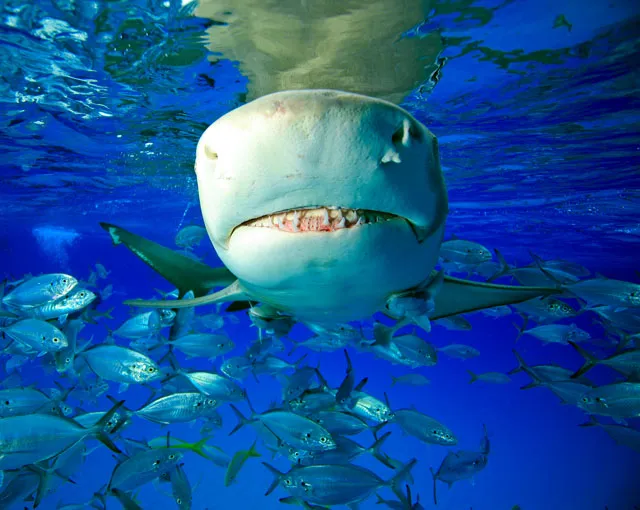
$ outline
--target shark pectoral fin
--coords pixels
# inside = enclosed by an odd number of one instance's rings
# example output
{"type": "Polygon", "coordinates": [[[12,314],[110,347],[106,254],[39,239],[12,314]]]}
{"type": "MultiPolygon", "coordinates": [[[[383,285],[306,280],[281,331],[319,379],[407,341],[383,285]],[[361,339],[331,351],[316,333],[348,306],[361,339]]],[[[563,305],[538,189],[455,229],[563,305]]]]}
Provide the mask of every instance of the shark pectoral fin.
{"type": "Polygon", "coordinates": [[[516,304],[537,297],[556,294],[560,291],[556,288],[497,285],[466,280],[445,276],[442,286],[435,297],[435,310],[429,314],[430,319],[434,320],[463,313],[471,312],[503,305],[516,304]]]}
{"type": "Polygon", "coordinates": [[[233,301],[248,301],[249,297],[242,288],[238,280],[227,287],[219,291],[212,294],[192,299],[170,300],[130,300],[124,301],[124,304],[129,306],[149,308],[168,308],[172,309],[187,308],[212,304],[223,303],[233,301]]]}
{"type": "Polygon", "coordinates": [[[181,295],[192,289],[196,297],[207,295],[214,287],[224,287],[233,283],[236,279],[230,271],[223,267],[219,268],[214,268],[189,258],[161,245],[114,225],[101,222],[100,224],[110,235],[115,245],[123,244],[148,265],[163,277],[179,289],[181,295]]]}

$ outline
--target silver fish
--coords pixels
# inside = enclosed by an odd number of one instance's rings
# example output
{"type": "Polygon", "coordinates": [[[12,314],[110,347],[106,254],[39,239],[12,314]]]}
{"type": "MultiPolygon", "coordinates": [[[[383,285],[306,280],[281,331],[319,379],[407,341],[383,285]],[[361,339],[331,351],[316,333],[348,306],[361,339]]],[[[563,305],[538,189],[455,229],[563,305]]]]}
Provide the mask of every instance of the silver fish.
{"type": "Polygon", "coordinates": [[[153,422],[164,424],[185,422],[189,422],[201,418],[205,418],[215,410],[220,404],[220,402],[208,396],[201,393],[193,392],[195,393],[177,393],[158,398],[146,405],[134,413],[138,416],[153,422]]]}
{"type": "Polygon", "coordinates": [[[2,298],[2,303],[9,307],[23,307],[27,308],[40,306],[45,304],[50,301],[55,301],[65,296],[74,289],[78,283],[77,279],[70,275],[64,274],[47,274],[31,278],[23,282],[8,294],[2,298]]]}
{"type": "Polygon", "coordinates": [[[47,322],[37,319],[27,318],[13,324],[5,328],[0,328],[0,330],[14,340],[25,354],[35,353],[40,354],[59,351],[68,346],[68,342],[66,336],[58,328],[47,322]]]}
{"type": "Polygon", "coordinates": [[[136,351],[115,345],[107,345],[103,344],[91,348],[79,354],[87,363],[91,369],[99,378],[127,385],[133,383],[147,383],[159,379],[162,375],[158,365],[149,357],[136,351]]]}

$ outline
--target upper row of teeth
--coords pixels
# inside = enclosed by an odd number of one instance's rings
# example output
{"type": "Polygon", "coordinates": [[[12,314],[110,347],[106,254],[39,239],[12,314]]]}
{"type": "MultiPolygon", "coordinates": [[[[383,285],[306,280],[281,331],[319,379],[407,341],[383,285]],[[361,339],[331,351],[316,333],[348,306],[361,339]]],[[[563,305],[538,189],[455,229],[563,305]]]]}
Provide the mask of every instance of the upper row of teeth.
{"type": "Polygon", "coordinates": [[[320,208],[295,210],[261,217],[251,222],[247,223],[248,226],[265,227],[274,227],[287,230],[298,231],[303,221],[318,221],[318,225],[334,229],[347,228],[352,226],[385,221],[393,216],[369,211],[365,211],[357,209],[346,209],[334,207],[323,207],[320,208]]]}

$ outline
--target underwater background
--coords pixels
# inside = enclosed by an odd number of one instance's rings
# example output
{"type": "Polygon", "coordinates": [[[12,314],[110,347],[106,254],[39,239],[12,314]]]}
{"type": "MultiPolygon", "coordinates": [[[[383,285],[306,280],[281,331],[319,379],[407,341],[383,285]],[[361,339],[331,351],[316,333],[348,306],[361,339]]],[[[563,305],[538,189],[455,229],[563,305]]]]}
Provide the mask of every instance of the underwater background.
{"type": "MultiPolygon", "coordinates": [[[[98,262],[110,272],[97,282],[99,312],[114,308],[110,315],[84,327],[80,338],[100,343],[132,315],[124,299],[158,297],[154,290],[172,291],[171,286],[123,247],[115,247],[98,222],[108,221],[176,250],[176,235],[187,225],[202,225],[193,166],[196,143],[203,130],[217,118],[272,86],[251,90],[252,73],[215,48],[216,28],[235,21],[206,15],[194,4],[171,1],[99,1],[65,0],[22,2],[0,1],[0,136],[1,158],[0,275],[12,282],[30,274],[65,272],[85,282],[98,262]]],[[[581,1],[458,1],[425,3],[423,20],[408,20],[396,39],[419,39],[429,72],[398,102],[437,135],[450,203],[445,239],[455,236],[500,251],[512,267],[531,265],[530,251],[545,260],[562,259],[583,265],[593,274],[638,283],[640,244],[640,9],[634,0],[581,1]]],[[[460,449],[477,450],[486,424],[491,443],[487,466],[472,479],[456,482],[450,489],[438,481],[438,505],[433,504],[433,480],[429,468],[437,469],[450,448],[426,444],[392,426],[383,451],[404,463],[416,456],[412,490],[425,508],[462,509],[627,510],[640,504],[640,452],[616,443],[601,427],[578,427],[590,419],[580,408],[562,403],[548,388],[519,389],[531,381],[524,373],[513,374],[508,384],[473,383],[467,371],[507,373],[518,366],[513,348],[530,364],[557,364],[576,371],[585,361],[570,345],[546,344],[528,335],[515,342],[523,319],[515,312],[505,317],[469,314],[470,332],[435,325],[425,339],[437,346],[468,344],[482,353],[475,359],[461,360],[441,356],[436,365],[412,370],[355,350],[350,351],[357,379],[368,377],[366,391],[382,400],[386,392],[393,408],[414,406],[454,429],[460,449]],[[391,377],[416,372],[430,379],[426,386],[392,385],[391,377]]],[[[193,489],[194,509],[282,508],[283,488],[263,496],[273,479],[262,460],[286,471],[288,460],[275,457],[258,441],[259,459],[249,458],[232,485],[224,486],[225,468],[187,451],[182,462],[193,489]]],[[[117,460],[102,446],[87,456],[82,469],[42,500],[39,509],[77,503],[82,508],[109,480],[117,460]]],[[[46,357],[29,360],[16,371],[7,369],[7,354],[0,365],[2,386],[71,387],[74,382],[53,370],[46,357]]],[[[121,435],[141,441],[167,435],[194,442],[202,438],[201,424],[158,425],[135,417],[121,435]]],[[[318,366],[332,387],[338,387],[346,372],[343,351],[317,353],[301,347],[293,354],[277,353],[283,359],[318,366]]],[[[228,436],[237,421],[228,405],[222,405],[223,427],[205,435],[230,456],[251,446],[257,434],[250,426],[228,436]]],[[[586,311],[562,324],[574,323],[592,335],[587,348],[602,359],[616,350],[596,313],[586,311]]],[[[70,397],[68,404],[86,411],[110,408],[106,394],[125,399],[127,408],[139,409],[150,397],[148,388],[132,386],[122,394],[114,384],[92,404],[70,397]]],[[[281,399],[281,384],[275,377],[264,375],[241,382],[259,413],[281,399]]],[[[258,334],[243,311],[230,318],[223,312],[225,332],[236,345],[228,356],[241,356],[258,334]]],[[[168,484],[146,484],[135,494],[141,508],[174,508],[168,484]]],[[[221,265],[206,237],[192,252],[209,265],[221,265]]],[[[182,367],[205,370],[220,366],[220,360],[180,359],[182,367]]],[[[599,365],[588,376],[599,385],[613,382],[616,373],[599,365]]],[[[287,2],[240,2],[245,9],[286,10],[287,2]]],[[[357,461],[388,479],[391,471],[369,455],[357,461]]],[[[353,50],[374,59],[384,49],[364,42],[353,50]]],[[[361,509],[381,508],[374,495],[359,505],[361,509]]],[[[369,447],[373,436],[367,430],[355,440],[369,447]]],[[[32,508],[22,498],[6,508],[32,508]]],[[[405,1],[391,7],[402,20],[405,1]]],[[[358,10],[357,2],[343,2],[340,8],[358,10]]],[[[118,508],[120,502],[110,495],[107,508],[118,508]]],[[[402,91],[389,89],[379,96],[395,97],[402,91]]],[[[298,339],[310,336],[301,328],[291,335],[298,339]]],[[[631,418],[627,426],[639,431],[640,421],[631,418]]],[[[379,495],[392,500],[393,492],[383,487],[379,495]]],[[[165,351],[151,352],[156,362],[165,351]]],[[[260,30],[252,27],[238,37],[260,30]]]]}

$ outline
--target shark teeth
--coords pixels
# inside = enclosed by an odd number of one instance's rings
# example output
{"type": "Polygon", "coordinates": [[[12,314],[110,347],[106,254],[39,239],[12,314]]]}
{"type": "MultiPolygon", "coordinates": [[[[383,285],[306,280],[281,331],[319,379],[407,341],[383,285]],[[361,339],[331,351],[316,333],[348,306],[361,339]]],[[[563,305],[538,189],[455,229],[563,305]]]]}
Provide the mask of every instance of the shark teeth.
{"type": "Polygon", "coordinates": [[[374,211],[358,209],[350,209],[335,207],[320,207],[318,208],[311,208],[291,210],[265,216],[243,223],[243,226],[270,228],[292,233],[305,232],[327,232],[350,228],[399,218],[395,215],[374,211]]]}

